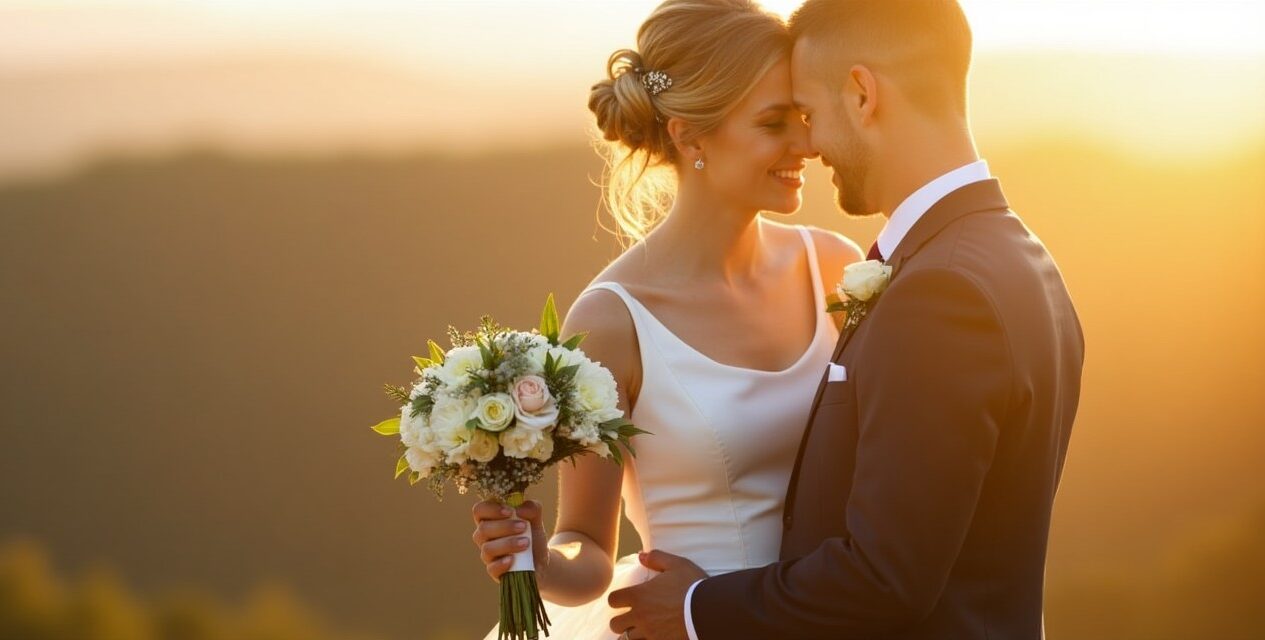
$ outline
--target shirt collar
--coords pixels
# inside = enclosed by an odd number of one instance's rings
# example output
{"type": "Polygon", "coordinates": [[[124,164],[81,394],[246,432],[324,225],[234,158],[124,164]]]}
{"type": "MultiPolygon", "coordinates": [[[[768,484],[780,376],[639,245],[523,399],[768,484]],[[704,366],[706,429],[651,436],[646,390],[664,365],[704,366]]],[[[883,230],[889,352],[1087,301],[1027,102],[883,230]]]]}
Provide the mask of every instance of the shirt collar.
{"type": "Polygon", "coordinates": [[[987,164],[984,160],[978,160],[948,172],[926,184],[907,197],[892,213],[885,225],[878,235],[877,244],[884,261],[891,257],[902,240],[918,220],[935,204],[949,194],[966,185],[986,180],[991,177],[987,164]]]}

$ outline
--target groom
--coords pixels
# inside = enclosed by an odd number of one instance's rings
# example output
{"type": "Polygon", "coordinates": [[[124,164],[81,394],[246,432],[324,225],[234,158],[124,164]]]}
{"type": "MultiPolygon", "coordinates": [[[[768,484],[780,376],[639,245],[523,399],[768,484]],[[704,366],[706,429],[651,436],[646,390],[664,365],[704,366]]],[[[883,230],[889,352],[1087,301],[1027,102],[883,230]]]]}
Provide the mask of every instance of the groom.
{"type": "Polygon", "coordinates": [[[998,184],[976,152],[966,118],[966,81],[971,49],[971,30],[954,0],[808,0],[791,19],[794,99],[809,120],[812,144],[833,172],[841,208],[851,215],[885,214],[888,219],[869,255],[893,268],[888,287],[872,301],[857,327],[844,330],[817,393],[786,498],[781,562],[710,578],[688,560],[657,551],[642,555],[642,563],[663,573],[643,584],[611,593],[610,605],[632,609],[611,621],[614,632],[651,640],[804,639],[1037,639],[1043,637],[1042,592],[1049,519],[1079,398],[1084,348],[1082,331],[1060,273],[1044,246],[1009,208],[998,184]]]}

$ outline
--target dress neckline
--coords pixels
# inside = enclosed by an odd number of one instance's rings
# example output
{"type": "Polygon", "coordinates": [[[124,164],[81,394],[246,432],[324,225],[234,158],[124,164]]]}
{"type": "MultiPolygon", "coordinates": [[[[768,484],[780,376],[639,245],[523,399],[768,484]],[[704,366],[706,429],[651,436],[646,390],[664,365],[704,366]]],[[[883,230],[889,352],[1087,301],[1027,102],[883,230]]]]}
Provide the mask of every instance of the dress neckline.
{"type": "Polygon", "coordinates": [[[766,370],[723,363],[703,353],[678,336],[659,319],[621,284],[614,281],[595,282],[594,287],[610,286],[616,288],[648,318],[676,342],[688,351],[703,360],[720,368],[762,376],[778,376],[787,374],[797,369],[811,358],[821,338],[824,312],[824,295],[817,262],[815,248],[805,227],[797,225],[798,230],[805,245],[810,276],[812,294],[814,298],[814,328],[811,340],[800,356],[786,368],[778,370],[766,370]]]}

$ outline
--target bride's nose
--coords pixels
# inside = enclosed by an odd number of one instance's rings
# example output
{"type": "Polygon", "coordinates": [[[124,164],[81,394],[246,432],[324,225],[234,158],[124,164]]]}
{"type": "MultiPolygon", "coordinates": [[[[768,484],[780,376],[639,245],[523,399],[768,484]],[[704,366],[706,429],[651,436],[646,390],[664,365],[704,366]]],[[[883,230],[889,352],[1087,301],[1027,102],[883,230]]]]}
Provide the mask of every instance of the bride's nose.
{"type": "Polygon", "coordinates": [[[797,128],[791,146],[790,153],[808,159],[816,159],[821,154],[812,146],[808,126],[801,124],[797,128]]]}

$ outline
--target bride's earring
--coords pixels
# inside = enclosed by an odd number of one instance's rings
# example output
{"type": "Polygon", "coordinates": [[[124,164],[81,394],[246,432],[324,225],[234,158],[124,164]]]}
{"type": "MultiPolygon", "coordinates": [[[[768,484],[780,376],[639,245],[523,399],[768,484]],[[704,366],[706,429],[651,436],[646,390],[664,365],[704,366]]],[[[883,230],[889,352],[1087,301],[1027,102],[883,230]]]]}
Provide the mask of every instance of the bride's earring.
{"type": "Polygon", "coordinates": [[[696,160],[693,166],[696,170],[700,170],[704,169],[705,163],[701,157],[696,160]]]}

